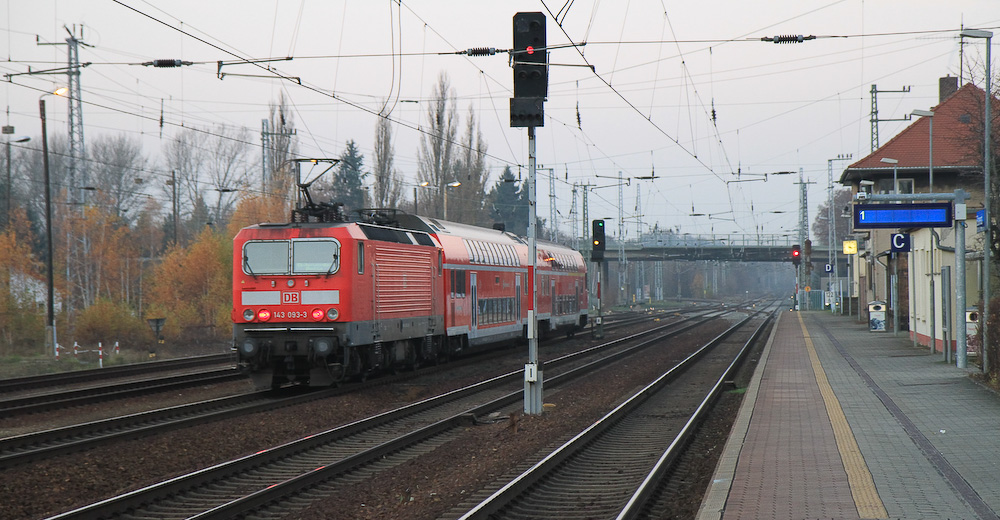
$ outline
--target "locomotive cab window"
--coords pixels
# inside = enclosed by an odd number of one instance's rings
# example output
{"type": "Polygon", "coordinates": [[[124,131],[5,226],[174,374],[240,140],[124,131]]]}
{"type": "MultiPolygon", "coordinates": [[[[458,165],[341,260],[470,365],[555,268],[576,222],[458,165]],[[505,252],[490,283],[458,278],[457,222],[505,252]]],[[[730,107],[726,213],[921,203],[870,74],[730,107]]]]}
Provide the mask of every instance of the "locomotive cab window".
{"type": "Polygon", "coordinates": [[[289,262],[288,241],[252,241],[245,244],[243,250],[243,271],[247,274],[253,275],[274,274],[284,274],[288,273],[289,262]]]}
{"type": "Polygon", "coordinates": [[[292,272],[297,273],[321,273],[332,274],[338,272],[340,259],[338,242],[330,240],[293,240],[292,245],[292,272]]]}

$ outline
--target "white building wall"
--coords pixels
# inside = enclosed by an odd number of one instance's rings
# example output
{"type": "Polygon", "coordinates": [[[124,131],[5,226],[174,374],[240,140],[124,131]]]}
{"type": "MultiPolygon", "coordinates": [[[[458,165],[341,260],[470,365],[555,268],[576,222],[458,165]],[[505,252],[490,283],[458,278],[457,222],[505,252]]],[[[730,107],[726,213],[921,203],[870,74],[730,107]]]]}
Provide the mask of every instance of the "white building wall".
{"type": "MultiPolygon", "coordinates": [[[[931,249],[932,229],[918,229],[911,232],[911,252],[909,256],[910,334],[916,343],[926,346],[931,344],[931,317],[933,313],[935,350],[941,353],[943,344],[942,295],[941,267],[951,266],[951,292],[948,296],[953,327],[950,337],[953,346],[958,333],[965,333],[965,311],[955,308],[955,295],[959,287],[955,265],[955,233],[953,228],[936,228],[940,241],[934,240],[935,249],[931,249]],[[933,254],[933,279],[934,291],[932,296],[931,289],[931,260],[933,254]],[[950,250],[940,250],[939,245],[950,250]]],[[[979,262],[966,260],[965,290],[967,305],[972,306],[977,304],[979,297],[979,262]]],[[[976,242],[975,220],[971,220],[966,230],[966,243],[967,253],[975,252],[976,242]]]]}

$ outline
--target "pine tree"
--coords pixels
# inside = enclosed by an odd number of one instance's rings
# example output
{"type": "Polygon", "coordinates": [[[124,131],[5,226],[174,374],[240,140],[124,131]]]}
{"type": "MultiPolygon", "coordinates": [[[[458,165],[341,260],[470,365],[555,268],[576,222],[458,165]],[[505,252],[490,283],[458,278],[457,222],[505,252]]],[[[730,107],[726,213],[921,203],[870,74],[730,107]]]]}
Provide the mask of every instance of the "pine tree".
{"type": "Polygon", "coordinates": [[[363,180],[368,174],[363,171],[364,158],[353,140],[349,140],[337,166],[332,182],[329,186],[330,201],[343,203],[349,211],[366,207],[366,197],[363,185],[363,180]]]}
{"type": "Polygon", "coordinates": [[[504,170],[499,180],[495,183],[488,196],[490,202],[491,218],[496,222],[504,224],[507,231],[521,235],[526,235],[527,231],[528,214],[527,197],[526,189],[514,175],[508,165],[504,170]]]}

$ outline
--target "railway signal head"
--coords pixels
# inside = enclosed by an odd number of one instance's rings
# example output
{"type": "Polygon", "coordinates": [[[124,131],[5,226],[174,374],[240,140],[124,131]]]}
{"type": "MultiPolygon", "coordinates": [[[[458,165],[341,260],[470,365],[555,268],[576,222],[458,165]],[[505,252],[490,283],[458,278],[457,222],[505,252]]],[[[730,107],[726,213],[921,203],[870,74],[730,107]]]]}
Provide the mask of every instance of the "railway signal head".
{"type": "Polygon", "coordinates": [[[511,54],[514,72],[514,98],[535,97],[544,98],[547,94],[548,73],[547,69],[546,30],[546,19],[544,14],[540,12],[517,12],[513,19],[513,48],[511,54]]]}
{"type": "Polygon", "coordinates": [[[797,244],[792,246],[791,257],[792,262],[794,266],[799,267],[801,260],[801,247],[797,244]]]}
{"type": "Polygon", "coordinates": [[[537,127],[544,126],[544,101],[547,95],[548,77],[548,65],[546,43],[546,19],[543,12],[517,12],[513,18],[513,45],[510,55],[513,71],[513,87],[514,97],[510,99],[510,127],[537,127]]]}
{"type": "Polygon", "coordinates": [[[606,241],[605,234],[605,224],[604,220],[597,219],[592,221],[592,240],[593,248],[591,258],[594,261],[603,261],[606,241]]]}

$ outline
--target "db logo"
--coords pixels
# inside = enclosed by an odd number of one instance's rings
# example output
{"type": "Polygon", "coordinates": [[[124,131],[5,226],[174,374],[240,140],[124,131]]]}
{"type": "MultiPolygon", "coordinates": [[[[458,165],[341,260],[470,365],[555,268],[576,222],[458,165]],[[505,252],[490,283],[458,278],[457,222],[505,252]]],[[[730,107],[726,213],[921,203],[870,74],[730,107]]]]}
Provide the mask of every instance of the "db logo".
{"type": "Polygon", "coordinates": [[[300,303],[300,294],[297,292],[282,292],[282,304],[296,304],[300,303]]]}

